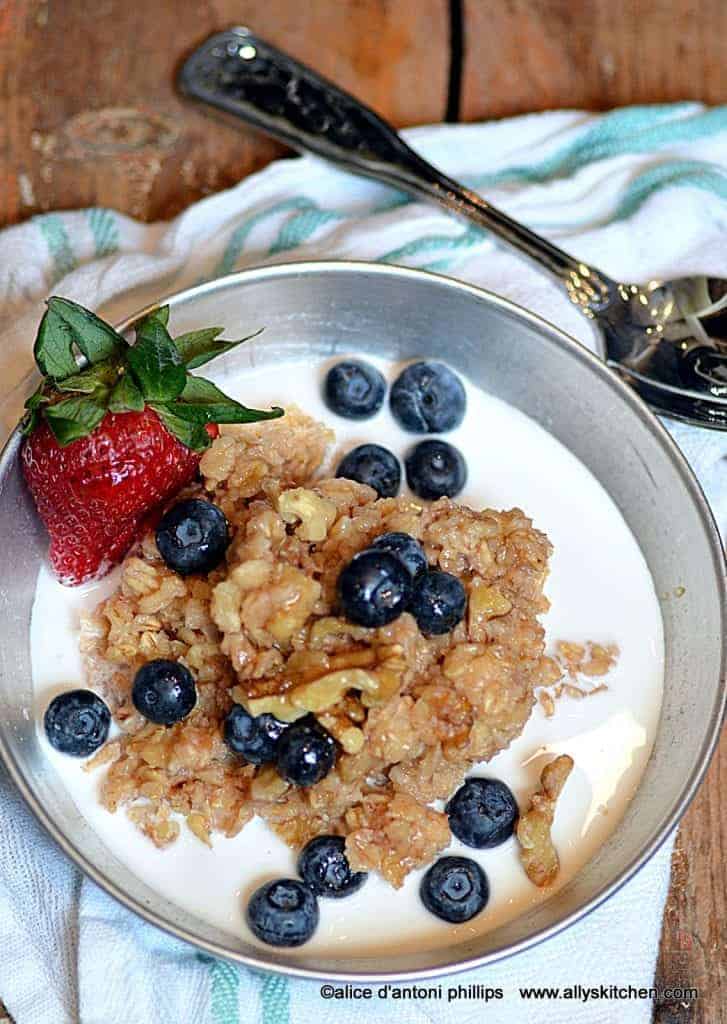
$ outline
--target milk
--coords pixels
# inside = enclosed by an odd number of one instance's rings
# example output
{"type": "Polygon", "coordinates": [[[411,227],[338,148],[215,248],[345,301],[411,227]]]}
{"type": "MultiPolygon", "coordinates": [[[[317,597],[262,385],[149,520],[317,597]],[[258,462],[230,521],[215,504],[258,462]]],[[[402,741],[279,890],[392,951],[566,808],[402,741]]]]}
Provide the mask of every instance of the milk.
{"type": "MultiPolygon", "coordinates": [[[[496,849],[475,851],[454,840],[448,851],[477,859],[488,876],[491,893],[486,910],[465,925],[451,926],[427,913],[417,894],[423,870],[412,872],[398,892],[374,874],[355,895],[341,900],[320,900],[320,923],[315,936],[297,953],[349,957],[429,950],[462,942],[510,920],[557,891],[587,862],[615,829],[637,787],[652,748],[661,706],[664,656],[660,609],[646,562],[616,506],[586,468],[557,441],[528,417],[464,380],[468,404],[464,423],[445,437],[463,452],[469,468],[468,482],[458,500],[473,507],[522,508],[555,546],[545,590],[552,607],[542,619],[551,651],[558,640],[619,645],[619,660],[606,679],[608,690],[578,701],[562,696],[551,719],[536,705],[523,733],[506,751],[470,772],[500,778],[511,787],[524,811],[544,764],[559,753],[571,754],[576,764],[559,801],[552,835],[562,864],[556,883],[547,890],[536,889],[522,870],[514,837],[496,849]]],[[[211,851],[183,826],[178,842],[160,851],[130,823],[123,810],[111,815],[97,801],[104,769],[86,773],[82,762],[55,752],[43,738],[48,757],[84,817],[113,854],[166,899],[210,923],[257,944],[243,920],[248,896],[259,884],[274,877],[295,875],[295,855],[257,818],[232,840],[216,835],[211,851]]],[[[372,419],[353,423],[329,413],[321,398],[321,381],[330,362],[290,361],[215,376],[229,394],[255,408],[294,403],[335,430],[337,440],[330,457],[333,469],[342,453],[363,441],[383,444],[401,457],[419,438],[401,431],[386,407],[372,419]]],[[[42,734],[42,712],[56,692],[85,685],[79,651],[79,616],[112,592],[118,581],[118,569],[103,581],[73,589],[60,586],[45,566],[39,574],[31,627],[32,662],[37,721],[42,734]]],[[[392,381],[399,367],[369,358],[392,381]]]]}

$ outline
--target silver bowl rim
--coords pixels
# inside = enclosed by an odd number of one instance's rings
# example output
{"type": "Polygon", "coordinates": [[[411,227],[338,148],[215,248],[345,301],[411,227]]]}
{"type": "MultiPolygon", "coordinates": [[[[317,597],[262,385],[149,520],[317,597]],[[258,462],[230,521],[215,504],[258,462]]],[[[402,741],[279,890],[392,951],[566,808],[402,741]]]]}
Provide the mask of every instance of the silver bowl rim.
{"type": "MultiPolygon", "coordinates": [[[[281,975],[322,981],[369,982],[415,981],[448,976],[490,964],[522,952],[554,936],[591,913],[630,880],[658,850],[678,824],[691,803],[705,775],[718,743],[727,708],[727,647],[723,644],[720,668],[722,692],[696,765],[683,787],[681,799],[656,834],[614,880],[597,891],[586,903],[544,928],[515,943],[454,963],[399,972],[324,971],[299,965],[293,960],[283,964],[266,962],[263,949],[258,957],[244,954],[216,942],[202,939],[145,907],[130,896],[81,854],[57,827],[33,793],[13,755],[0,733],[0,759],[36,819],[62,851],[84,874],[118,902],[155,927],[211,955],[251,968],[281,975]]],[[[115,326],[122,333],[128,330],[138,319],[162,305],[180,303],[246,282],[286,276],[324,273],[369,274],[393,277],[400,280],[430,278],[435,282],[496,306],[550,335],[551,339],[605,380],[653,434],[670,457],[694,503],[708,537],[720,587],[721,635],[727,638],[727,564],[721,538],[707,499],[684,455],[656,416],[615,371],[570,335],[546,319],[493,292],[430,271],[365,261],[344,259],[299,261],[245,269],[169,294],[148,305],[115,326]]],[[[17,426],[0,453],[0,478],[6,462],[15,456],[20,439],[17,426]]]]}

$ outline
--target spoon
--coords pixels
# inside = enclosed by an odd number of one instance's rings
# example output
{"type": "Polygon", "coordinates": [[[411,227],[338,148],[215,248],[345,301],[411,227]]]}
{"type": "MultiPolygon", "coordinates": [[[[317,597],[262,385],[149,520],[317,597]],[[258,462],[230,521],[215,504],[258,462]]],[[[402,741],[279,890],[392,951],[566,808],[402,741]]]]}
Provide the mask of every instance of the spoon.
{"type": "Polygon", "coordinates": [[[445,175],[413,151],[389,124],[367,107],[307,67],[257,37],[246,28],[234,28],[211,36],[184,62],[177,81],[182,92],[196,100],[232,114],[301,151],[310,151],[344,167],[435,202],[456,215],[468,218],[524,254],[559,281],[574,304],[597,328],[601,354],[608,364],[619,372],[658,413],[694,424],[727,430],[727,280],[700,275],[643,284],[620,283],[567,253],[488,203],[478,194],[445,175]]]}

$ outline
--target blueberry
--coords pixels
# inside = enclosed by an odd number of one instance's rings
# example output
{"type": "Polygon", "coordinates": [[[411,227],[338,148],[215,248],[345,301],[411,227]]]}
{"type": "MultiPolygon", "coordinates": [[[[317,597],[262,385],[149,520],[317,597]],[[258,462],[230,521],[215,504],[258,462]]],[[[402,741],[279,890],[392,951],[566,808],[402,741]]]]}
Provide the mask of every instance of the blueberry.
{"type": "Polygon", "coordinates": [[[443,440],[429,439],[418,444],[410,451],[405,460],[407,483],[414,494],[423,499],[435,500],[444,496],[453,497],[460,493],[467,481],[467,467],[463,456],[455,447],[443,440]]]}
{"type": "Polygon", "coordinates": [[[336,758],[336,743],[332,736],[316,720],[313,716],[307,716],[291,724],[283,733],[278,742],[276,757],[276,765],[279,774],[291,784],[302,787],[308,787],[314,785],[326,776],[333,766],[336,758]]]}
{"type": "Polygon", "coordinates": [[[466,595],[463,585],[457,577],[439,570],[430,570],[415,581],[409,607],[416,620],[420,630],[426,635],[436,635],[448,632],[460,622],[464,615],[466,604],[466,595]]]}
{"type": "Polygon", "coordinates": [[[421,881],[420,894],[423,903],[430,912],[448,923],[459,924],[468,921],[480,912],[487,904],[489,897],[489,886],[486,874],[476,862],[467,857],[455,856],[447,856],[439,859],[428,870],[421,881]]]}
{"type": "Polygon", "coordinates": [[[373,487],[380,498],[393,497],[397,495],[401,484],[401,468],[398,460],[392,452],[382,446],[375,444],[362,444],[346,454],[336,470],[336,477],[344,477],[373,487]]]}
{"type": "Polygon", "coordinates": [[[407,568],[413,580],[428,568],[427,558],[421,544],[412,536],[403,532],[391,532],[378,536],[371,545],[372,549],[387,552],[399,560],[407,568]]]}
{"type": "Polygon", "coordinates": [[[476,777],[467,779],[446,805],[451,831],[459,840],[468,846],[476,848],[493,848],[504,842],[513,834],[519,813],[518,806],[513,794],[506,784],[497,779],[476,777]]]}
{"type": "Polygon", "coordinates": [[[53,699],[46,710],[44,717],[44,725],[46,734],[51,746],[63,753],[79,757],[86,757],[95,752],[107,739],[111,718],[109,710],[104,701],[93,692],[82,688],[60,694],[53,699]]]}
{"type": "Polygon", "coordinates": [[[288,723],[281,722],[271,714],[265,713],[253,718],[241,705],[235,704],[225,718],[223,728],[223,736],[226,744],[234,752],[240,754],[251,764],[260,765],[275,761],[278,742],[288,723]]]}
{"type": "Polygon", "coordinates": [[[146,663],[137,671],[132,688],[132,701],[137,710],[147,719],[157,724],[171,725],[187,716],[195,706],[197,698],[194,678],[188,669],[180,663],[164,659],[157,659],[146,663]]]}
{"type": "Polygon", "coordinates": [[[466,407],[466,396],[461,380],[443,363],[422,361],[407,366],[391,386],[390,403],[392,414],[405,430],[416,433],[441,433],[457,427],[463,420],[466,407]]]}
{"type": "Polygon", "coordinates": [[[195,573],[208,573],[222,561],[230,541],[227,521],[221,510],[210,502],[200,499],[190,499],[179,502],[167,511],[159,522],[156,531],[156,543],[163,560],[168,567],[183,576],[195,573]]]}
{"type": "Polygon", "coordinates": [[[386,625],[400,616],[407,607],[412,593],[412,581],[409,571],[397,557],[384,551],[369,549],[357,554],[340,574],[338,581],[338,594],[346,618],[355,624],[371,628],[386,625]]]}
{"type": "Polygon", "coordinates": [[[326,376],[324,386],[324,398],[329,410],[347,419],[362,420],[371,417],[381,409],[385,395],[386,383],[382,374],[374,367],[362,361],[351,360],[338,363],[329,370],[326,376]]]}
{"type": "Polygon", "coordinates": [[[298,860],[298,872],[305,883],[319,897],[341,898],[352,894],[358,890],[367,879],[367,872],[352,872],[345,851],[345,838],[334,835],[320,835],[311,840],[303,849],[298,860]]]}
{"type": "Polygon", "coordinates": [[[267,883],[257,889],[250,899],[247,909],[247,923],[257,938],[270,945],[282,947],[300,946],[311,938],[318,924],[319,912],[316,898],[309,888],[296,879],[279,879],[267,883]]]}

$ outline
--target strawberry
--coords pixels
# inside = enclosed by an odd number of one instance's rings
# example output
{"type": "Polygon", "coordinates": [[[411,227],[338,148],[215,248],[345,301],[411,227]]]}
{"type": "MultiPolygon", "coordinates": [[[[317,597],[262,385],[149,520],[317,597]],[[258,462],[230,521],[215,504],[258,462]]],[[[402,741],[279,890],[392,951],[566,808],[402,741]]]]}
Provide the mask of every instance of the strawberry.
{"type": "Polygon", "coordinates": [[[122,558],[155,511],[194,478],[202,453],[217,434],[219,422],[248,422],[280,416],[283,410],[251,410],[223,394],[213,383],[188,372],[240,343],[218,341],[222,328],[208,328],[172,339],[167,329],[169,307],[155,310],[136,325],[136,343],[131,347],[123,337],[89,311],[66,299],[50,298],[35,344],[35,357],[44,381],[27,402],[23,430],[26,435],[21,451],[22,471],[50,537],[50,562],[61,583],[73,585],[100,577],[122,558]],[[84,366],[79,366],[77,351],[85,358],[84,366]]]}

